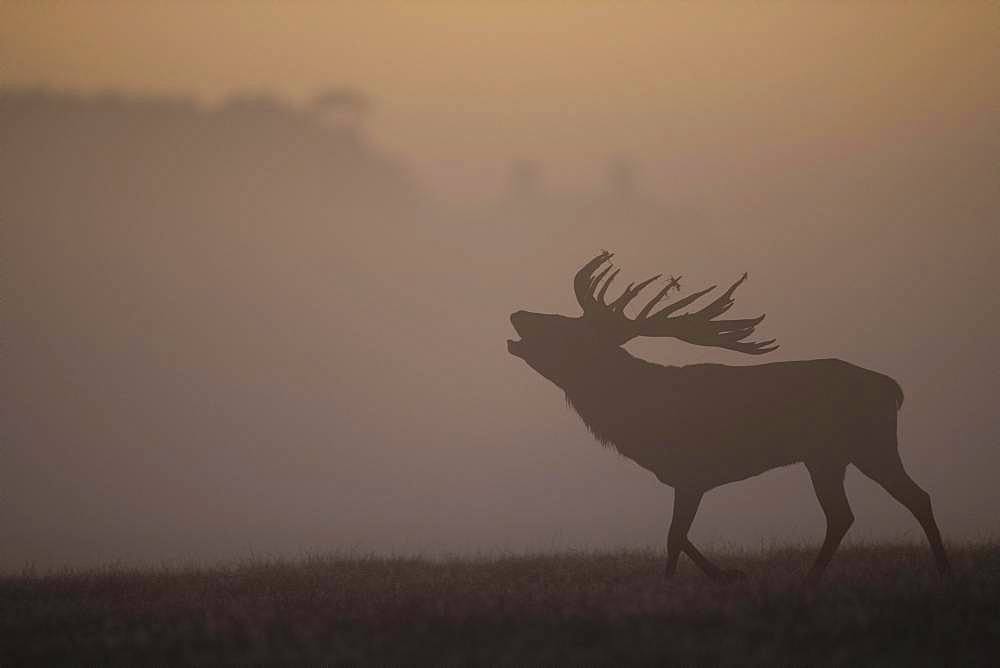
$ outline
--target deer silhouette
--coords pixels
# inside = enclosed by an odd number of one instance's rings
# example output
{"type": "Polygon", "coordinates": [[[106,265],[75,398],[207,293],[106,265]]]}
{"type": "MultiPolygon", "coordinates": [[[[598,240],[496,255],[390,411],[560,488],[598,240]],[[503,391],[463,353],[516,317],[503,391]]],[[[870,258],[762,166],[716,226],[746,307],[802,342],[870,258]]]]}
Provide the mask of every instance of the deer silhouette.
{"type": "Polygon", "coordinates": [[[927,535],[939,573],[950,569],[928,494],[909,477],[898,454],[897,413],[904,399],[900,386],[890,377],[835,359],[781,362],[748,366],[709,364],[662,366],[634,357],[620,346],[636,337],[672,337],[693,344],[718,347],[758,356],[778,348],[774,340],[747,342],[764,315],[749,319],[718,320],[734,305],[733,294],[746,278],[746,273],[713,302],[695,312],[673,315],[716,288],[703,289],[653,311],[672,289],[680,290],[679,279],[674,277],[631,319],[624,308],[660,275],[629,286],[609,304],[604,297],[619,271],[609,262],[614,254],[604,251],[578,270],[573,286],[583,314],[578,317],[517,311],[509,318],[521,339],[508,341],[508,351],[563,390],[569,403],[601,443],[618,451],[675,489],[673,514],[668,534],[666,576],[674,576],[681,553],[687,554],[710,578],[726,581],[742,576],[741,572],[722,570],[706,558],[686,537],[704,494],[713,488],[794,463],[805,463],[827,522],[825,539],[806,581],[817,583],[854,519],[843,485],[847,465],[852,464],[883,487],[915,516],[927,535]]]}

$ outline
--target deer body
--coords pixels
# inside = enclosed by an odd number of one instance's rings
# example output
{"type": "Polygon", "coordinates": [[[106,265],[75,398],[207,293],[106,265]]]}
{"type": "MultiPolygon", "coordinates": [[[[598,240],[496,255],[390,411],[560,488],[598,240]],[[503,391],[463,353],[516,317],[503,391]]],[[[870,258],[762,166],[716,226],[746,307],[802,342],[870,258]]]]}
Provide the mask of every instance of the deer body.
{"type": "Polygon", "coordinates": [[[830,449],[838,449],[847,456],[867,429],[881,429],[895,433],[897,404],[902,394],[892,379],[836,359],[743,366],[704,364],[678,367],[657,365],[634,357],[620,347],[604,361],[589,360],[583,379],[560,386],[571,405],[598,440],[653,473],[661,481],[670,485],[697,483],[707,489],[755,476],[775,468],[820,458],[830,449]]]}
{"type": "Polygon", "coordinates": [[[612,257],[606,251],[581,268],[574,282],[584,314],[581,318],[516,311],[510,320],[523,339],[508,342],[508,350],[564,391],[568,401],[597,439],[653,473],[662,482],[675,488],[674,514],[668,538],[667,575],[674,573],[680,553],[687,553],[710,577],[731,577],[710,562],[686,538],[703,494],[711,489],[787,465],[804,463],[827,519],[827,536],[809,575],[817,582],[854,518],[842,486],[848,463],[878,482],[913,513],[924,528],[941,572],[949,566],[927,494],[907,476],[897,451],[896,424],[904,393],[890,377],[835,359],[782,362],[749,366],[706,365],[662,366],[632,356],[620,345],[635,336],[672,336],[692,343],[728,348],[753,355],[775,350],[774,340],[757,343],[745,341],[762,319],[716,320],[733,305],[732,294],[747,276],[699,312],[669,316],[709,291],[703,290],[652,313],[653,307],[673,288],[680,288],[675,278],[633,319],[624,315],[625,306],[654,278],[629,287],[610,305],[603,298],[617,270],[601,283],[611,266],[595,277],[594,272],[612,257]]]}

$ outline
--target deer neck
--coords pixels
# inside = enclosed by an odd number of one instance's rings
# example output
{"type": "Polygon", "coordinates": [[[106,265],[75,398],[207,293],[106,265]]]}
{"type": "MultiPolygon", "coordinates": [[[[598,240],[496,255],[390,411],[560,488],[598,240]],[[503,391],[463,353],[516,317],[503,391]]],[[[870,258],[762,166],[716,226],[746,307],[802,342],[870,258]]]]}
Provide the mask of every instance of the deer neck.
{"type": "Polygon", "coordinates": [[[598,440],[628,455],[630,450],[647,446],[647,441],[652,438],[662,441],[664,429],[649,429],[648,419],[663,420],[665,424],[680,406],[671,406],[683,397],[682,384],[676,367],[665,367],[634,357],[622,348],[615,348],[606,353],[595,354],[588,359],[580,361],[579,365],[557,383],[565,393],[567,400],[598,440]]]}

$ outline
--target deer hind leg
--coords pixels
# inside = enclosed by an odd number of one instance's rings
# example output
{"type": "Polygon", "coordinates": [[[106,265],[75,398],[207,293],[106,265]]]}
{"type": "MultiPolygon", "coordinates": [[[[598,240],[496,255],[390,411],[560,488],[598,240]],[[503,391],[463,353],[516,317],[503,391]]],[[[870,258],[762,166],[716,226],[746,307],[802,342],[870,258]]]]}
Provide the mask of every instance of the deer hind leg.
{"type": "Polygon", "coordinates": [[[818,500],[826,517],[827,525],[825,539],[807,577],[807,583],[817,584],[835,552],[855,519],[844,490],[844,478],[847,464],[816,464],[807,465],[818,500]]]}
{"type": "Polygon", "coordinates": [[[921,525],[927,537],[939,573],[944,574],[950,571],[950,565],[933,512],[930,496],[912,480],[905,470],[897,450],[894,448],[879,457],[868,457],[854,463],[860,471],[883,487],[893,497],[910,511],[921,525]]]}
{"type": "Polygon", "coordinates": [[[721,581],[726,581],[742,577],[742,573],[738,571],[728,571],[721,569],[710,561],[690,542],[687,535],[701,501],[703,493],[699,491],[676,489],[675,495],[673,515],[668,535],[668,555],[665,574],[668,578],[675,574],[681,553],[686,553],[704,573],[714,580],[721,581]]]}

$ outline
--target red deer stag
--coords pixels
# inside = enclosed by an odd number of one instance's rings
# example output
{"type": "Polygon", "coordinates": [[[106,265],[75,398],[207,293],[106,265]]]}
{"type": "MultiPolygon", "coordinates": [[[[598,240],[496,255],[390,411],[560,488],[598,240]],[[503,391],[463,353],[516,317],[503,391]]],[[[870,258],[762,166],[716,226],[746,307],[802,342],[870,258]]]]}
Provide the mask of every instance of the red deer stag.
{"type": "Polygon", "coordinates": [[[654,364],[632,356],[620,346],[635,337],[672,337],[697,345],[713,346],[755,355],[776,350],[774,341],[746,342],[764,316],[746,319],[716,320],[732,307],[734,290],[746,279],[746,274],[704,309],[672,316],[716,287],[699,291],[653,312],[655,306],[679,283],[673,279],[631,319],[625,313],[626,306],[659,275],[628,287],[609,304],[604,297],[619,270],[610,273],[612,254],[605,251],[584,265],[575,276],[574,289],[583,314],[579,317],[517,311],[509,318],[521,339],[508,341],[508,350],[564,391],[569,402],[598,440],[629,458],[675,489],[673,515],[668,535],[666,576],[674,575],[682,551],[713,579],[728,580],[742,575],[713,565],[686,537],[705,491],[793,463],[805,463],[827,522],[825,539],[807,578],[817,583],[854,518],[844,490],[845,469],[849,463],[880,484],[912,513],[924,528],[940,573],[950,569],[928,495],[905,472],[897,450],[897,412],[903,401],[902,390],[892,378],[836,359],[782,362],[750,366],[700,364],[678,367],[654,364]]]}

